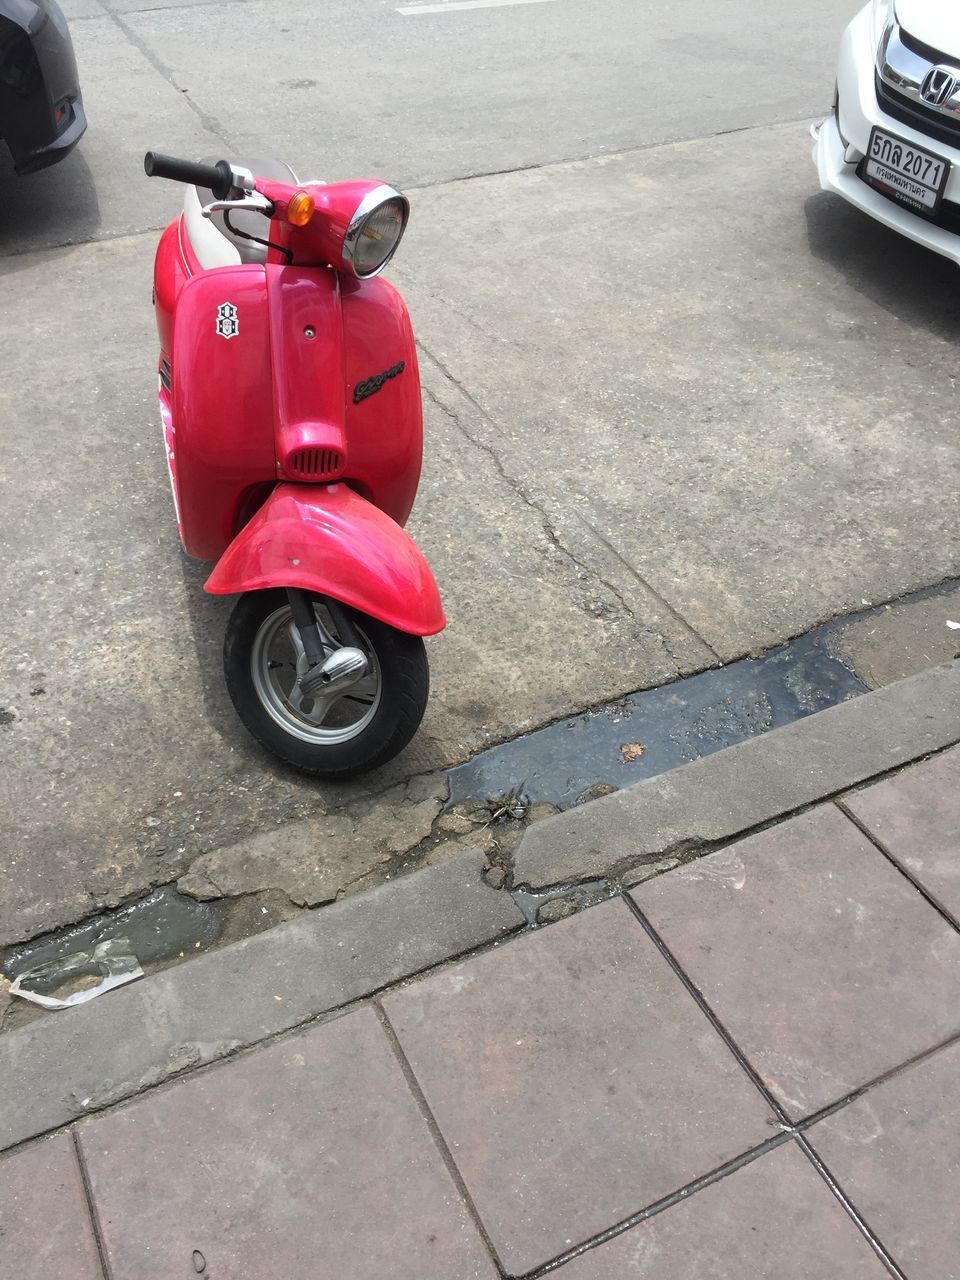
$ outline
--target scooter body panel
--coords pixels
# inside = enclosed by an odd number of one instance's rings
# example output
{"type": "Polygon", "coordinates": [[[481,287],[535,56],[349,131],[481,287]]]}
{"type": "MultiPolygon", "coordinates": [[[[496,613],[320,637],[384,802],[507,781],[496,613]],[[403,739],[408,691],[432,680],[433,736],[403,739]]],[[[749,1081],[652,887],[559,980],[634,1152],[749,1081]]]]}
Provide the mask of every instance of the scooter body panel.
{"type": "Polygon", "coordinates": [[[277,467],[274,434],[270,331],[265,267],[247,265],[213,269],[187,279],[180,292],[175,313],[172,359],[172,469],[178,499],[181,535],[187,553],[203,560],[216,560],[275,484],[277,467]]]}
{"type": "Polygon", "coordinates": [[[339,480],[347,463],[347,446],[345,434],[344,339],[337,274],[328,268],[302,268],[267,265],[266,270],[273,379],[274,426],[278,478],[311,483],[339,480]]]}
{"type": "Polygon", "coordinates": [[[347,475],[358,491],[402,525],[406,523],[415,500],[422,464],[422,402],[416,349],[408,311],[398,291],[382,277],[364,281],[341,278],[348,461],[347,475]]]}
{"type": "Polygon", "coordinates": [[[343,279],[331,268],[249,264],[202,270],[187,239],[183,219],[176,219],[162,235],[155,267],[156,316],[161,345],[160,394],[164,431],[182,541],[189,555],[216,561],[280,480],[312,485],[341,480],[400,525],[406,522],[415,498],[422,461],[422,416],[416,352],[407,309],[396,290],[383,279],[343,279]]]}
{"type": "Polygon", "coordinates": [[[428,565],[414,542],[395,521],[344,484],[314,485],[280,483],[236,537],[220,559],[204,587],[213,594],[232,594],[280,586],[294,587],[330,596],[395,628],[413,635],[432,635],[443,629],[445,620],[437,586],[428,565]]]}
{"type": "Polygon", "coordinates": [[[155,258],[153,299],[162,357],[169,361],[172,353],[174,317],[177,300],[184,285],[190,276],[183,254],[181,225],[183,218],[178,218],[169,224],[161,236],[155,258]]]}

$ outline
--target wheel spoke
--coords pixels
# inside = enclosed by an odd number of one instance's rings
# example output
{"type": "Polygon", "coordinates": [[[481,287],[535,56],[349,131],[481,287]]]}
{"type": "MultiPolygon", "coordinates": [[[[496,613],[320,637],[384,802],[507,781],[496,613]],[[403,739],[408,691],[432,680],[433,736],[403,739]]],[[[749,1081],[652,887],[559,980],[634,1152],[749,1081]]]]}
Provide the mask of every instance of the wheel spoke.
{"type": "Polygon", "coordinates": [[[329,712],[342,695],[337,694],[327,698],[313,697],[312,706],[309,712],[301,712],[310,723],[318,727],[322,726],[329,712]]]}
{"type": "Polygon", "coordinates": [[[371,671],[351,686],[348,692],[354,696],[367,697],[372,701],[376,696],[378,685],[378,679],[376,671],[371,671]]]}

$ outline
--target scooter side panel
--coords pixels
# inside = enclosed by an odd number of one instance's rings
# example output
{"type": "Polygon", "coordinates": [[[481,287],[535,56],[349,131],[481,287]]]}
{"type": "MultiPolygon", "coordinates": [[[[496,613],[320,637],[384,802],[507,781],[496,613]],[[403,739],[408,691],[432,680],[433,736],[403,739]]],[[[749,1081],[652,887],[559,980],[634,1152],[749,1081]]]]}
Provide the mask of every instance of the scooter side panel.
{"type": "Polygon", "coordinates": [[[397,290],[381,277],[363,281],[342,277],[341,291],[348,456],[345,478],[400,525],[405,524],[414,503],[422,462],[422,405],[416,350],[408,312],[397,290]]]}
{"type": "Polygon", "coordinates": [[[231,541],[237,528],[268,492],[276,478],[268,300],[264,267],[255,264],[207,270],[184,283],[177,304],[172,359],[173,451],[183,544],[190,555],[207,560],[217,560],[231,541]]]}
{"type": "Polygon", "coordinates": [[[209,593],[230,594],[275,587],[296,587],[333,597],[362,612],[411,635],[431,635],[443,629],[445,620],[437,586],[427,563],[412,539],[391,519],[344,484],[310,485],[279,484],[264,504],[232,542],[204,586],[209,593]]]}
{"type": "Polygon", "coordinates": [[[181,219],[177,218],[168,224],[160,239],[155,257],[154,278],[154,292],[155,314],[162,355],[168,359],[172,350],[173,338],[173,321],[178,296],[189,276],[183,257],[181,245],[181,219]]]}

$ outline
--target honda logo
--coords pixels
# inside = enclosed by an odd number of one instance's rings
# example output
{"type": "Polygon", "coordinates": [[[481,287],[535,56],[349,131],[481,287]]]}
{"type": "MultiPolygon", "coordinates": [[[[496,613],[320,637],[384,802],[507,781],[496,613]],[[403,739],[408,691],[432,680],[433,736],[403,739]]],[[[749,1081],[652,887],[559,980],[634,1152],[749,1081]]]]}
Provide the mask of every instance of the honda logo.
{"type": "Polygon", "coordinates": [[[920,95],[923,100],[933,106],[943,106],[953,95],[960,80],[960,71],[950,67],[938,66],[930,70],[922,82],[920,89],[920,95]]]}

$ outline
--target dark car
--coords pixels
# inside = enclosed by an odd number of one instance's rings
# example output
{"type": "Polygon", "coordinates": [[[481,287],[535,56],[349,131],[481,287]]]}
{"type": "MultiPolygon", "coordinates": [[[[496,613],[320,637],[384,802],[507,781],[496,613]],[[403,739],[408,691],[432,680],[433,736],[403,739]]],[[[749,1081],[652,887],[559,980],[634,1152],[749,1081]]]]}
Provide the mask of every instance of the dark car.
{"type": "Polygon", "coordinates": [[[17,174],[31,173],[59,161],[71,151],[87,128],[73,47],[65,18],[56,0],[0,0],[0,136],[9,147],[17,174]]]}

